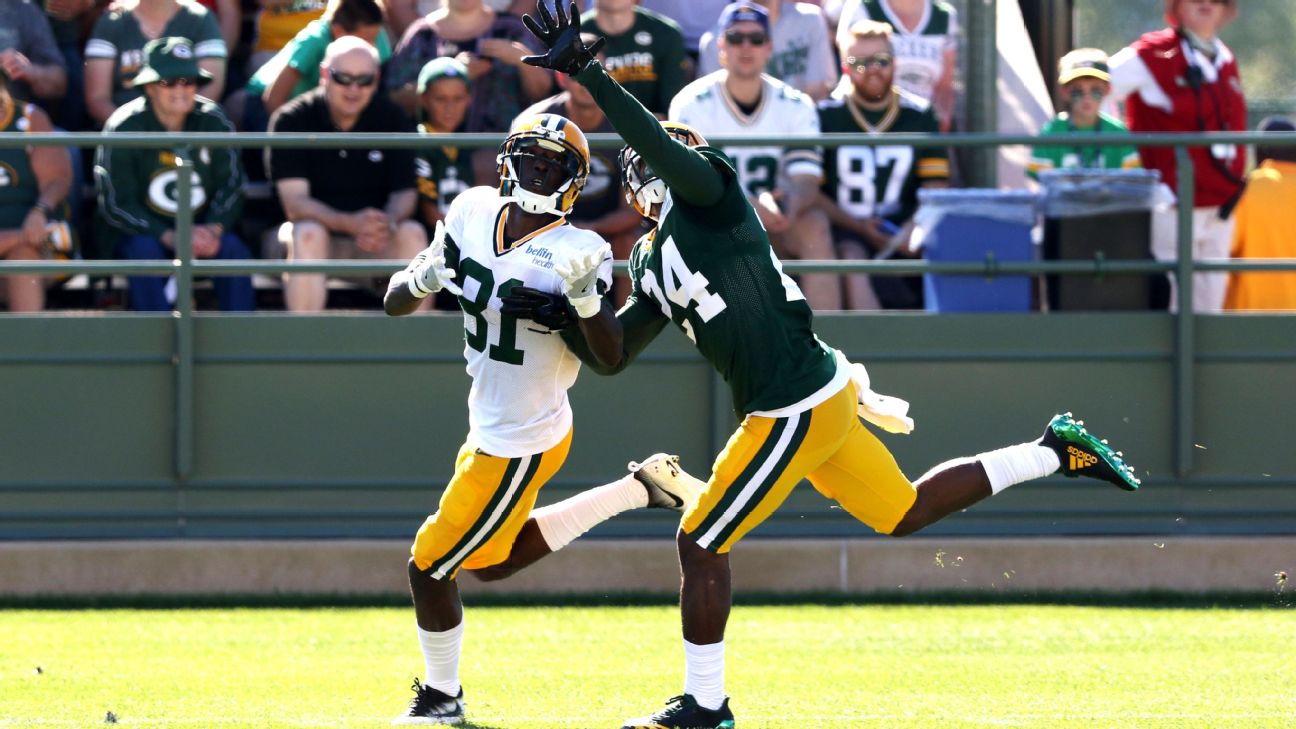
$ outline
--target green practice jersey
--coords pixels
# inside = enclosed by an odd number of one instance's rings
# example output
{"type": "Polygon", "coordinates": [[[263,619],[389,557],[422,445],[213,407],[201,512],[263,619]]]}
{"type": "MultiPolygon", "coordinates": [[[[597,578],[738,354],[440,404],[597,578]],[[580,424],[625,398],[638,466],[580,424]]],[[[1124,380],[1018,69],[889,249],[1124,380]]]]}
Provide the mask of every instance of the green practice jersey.
{"type": "MultiPolygon", "coordinates": [[[[0,148],[0,229],[12,229],[21,228],[28,213],[37,202],[40,192],[27,150],[21,147],[0,148]]],[[[28,132],[30,124],[29,116],[33,106],[16,100],[9,104],[7,118],[0,118],[0,133],[11,134],[24,134],[28,132]]]]}
{"type": "MultiPolygon", "coordinates": [[[[124,233],[157,236],[174,227],[178,203],[178,178],[176,155],[170,150],[117,147],[99,147],[96,154],[95,174],[100,213],[113,228],[124,233]]],[[[237,221],[242,210],[244,176],[238,149],[198,147],[191,151],[193,167],[191,200],[195,223],[204,224],[220,223],[228,231],[237,221]]],[[[104,126],[105,134],[120,132],[167,132],[156,118],[145,96],[117,109],[104,126]]],[[[233,127],[217,104],[199,96],[195,108],[186,118],[181,132],[233,133],[233,127]]]]}
{"type": "MultiPolygon", "coordinates": [[[[875,147],[845,145],[824,151],[824,191],[844,212],[861,219],[880,217],[899,224],[907,221],[917,209],[917,190],[923,181],[943,181],[949,178],[949,165],[946,149],[938,147],[916,148],[907,145],[875,147]]],[[[894,92],[892,105],[880,110],[865,110],[851,98],[824,100],[818,107],[820,128],[823,133],[937,133],[939,125],[931,110],[907,95],[894,92]]]]}
{"type": "MultiPolygon", "coordinates": [[[[417,149],[415,163],[419,198],[436,204],[443,216],[447,211],[450,204],[458,194],[475,185],[470,151],[454,147],[437,147],[428,146],[417,149]]],[[[420,133],[429,134],[433,132],[424,125],[419,124],[420,133]]]]}
{"type": "Polygon", "coordinates": [[[686,57],[683,38],[680,28],[674,21],[642,8],[636,8],[634,23],[626,32],[611,37],[598,29],[594,11],[585,12],[580,21],[583,31],[605,36],[606,44],[602,52],[605,58],[604,65],[610,76],[620,84],[653,113],[665,115],[672,99],[686,83],[686,57]]]}
{"type": "Polygon", "coordinates": [[[796,284],[783,273],[767,236],[724,154],[713,148],[692,149],[671,139],[645,110],[594,64],[577,77],[589,88],[613,125],[654,170],[662,170],[669,192],[658,217],[658,228],[636,244],[629,261],[633,292],[618,316],[625,327],[626,346],[636,351],[668,321],[674,321],[730,386],[735,411],[740,415],[775,412],[799,406],[841,379],[834,353],[812,332],[812,312],[796,284]]]}
{"type": "MultiPolygon", "coordinates": [[[[115,108],[143,95],[142,89],[133,87],[131,83],[143,66],[144,59],[143,48],[152,39],[145,35],[135,15],[126,9],[109,9],[97,21],[85,49],[85,59],[111,59],[114,64],[112,78],[112,102],[115,108]]],[[[194,44],[194,57],[198,60],[213,58],[226,59],[228,54],[215,14],[195,2],[181,1],[159,37],[184,37],[194,44]]]]}
{"type": "MultiPolygon", "coordinates": [[[[1038,180],[1038,173],[1045,170],[1078,168],[1133,169],[1141,166],[1137,149],[1131,146],[1085,147],[1074,145],[1038,145],[1032,149],[1032,157],[1027,168],[1028,176],[1038,180]]],[[[1128,134],[1128,129],[1121,121],[1101,113],[1096,127],[1087,129],[1078,128],[1072,124],[1068,114],[1064,112],[1048,122],[1040,132],[1041,136],[1050,136],[1077,133],[1128,134]]]]}

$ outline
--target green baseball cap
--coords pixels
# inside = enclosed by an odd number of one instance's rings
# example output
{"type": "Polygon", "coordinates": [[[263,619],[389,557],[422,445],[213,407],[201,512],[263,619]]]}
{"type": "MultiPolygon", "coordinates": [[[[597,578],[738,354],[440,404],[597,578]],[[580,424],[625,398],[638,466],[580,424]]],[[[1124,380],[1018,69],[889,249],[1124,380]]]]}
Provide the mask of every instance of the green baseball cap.
{"type": "Polygon", "coordinates": [[[209,81],[213,78],[212,74],[200,68],[195,57],[193,44],[187,39],[182,37],[165,37],[150,41],[143,49],[145,60],[143,68],[135,77],[132,84],[137,87],[168,79],[188,78],[209,81]]]}
{"type": "Polygon", "coordinates": [[[417,93],[423,94],[431,84],[441,79],[452,78],[460,80],[471,89],[471,84],[466,66],[452,57],[438,57],[427,62],[421,69],[417,79],[417,93]]]}

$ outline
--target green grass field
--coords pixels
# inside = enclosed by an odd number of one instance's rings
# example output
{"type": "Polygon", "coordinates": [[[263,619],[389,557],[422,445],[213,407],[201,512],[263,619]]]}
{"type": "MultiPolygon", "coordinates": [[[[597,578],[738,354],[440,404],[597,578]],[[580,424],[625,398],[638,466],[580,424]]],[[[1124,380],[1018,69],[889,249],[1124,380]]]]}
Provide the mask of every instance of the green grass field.
{"type": "MultiPolygon", "coordinates": [[[[969,606],[738,606],[729,622],[727,684],[739,727],[1296,727],[1296,613],[1289,609],[1124,608],[1029,605],[969,606]]],[[[100,726],[110,710],[122,727],[384,727],[410,697],[408,686],[421,669],[411,610],[395,608],[332,609],[0,610],[0,726],[100,726]]],[[[682,657],[675,609],[662,607],[469,608],[463,671],[471,726],[496,729],[564,727],[617,729],[623,719],[653,710],[682,686],[682,657]]]]}

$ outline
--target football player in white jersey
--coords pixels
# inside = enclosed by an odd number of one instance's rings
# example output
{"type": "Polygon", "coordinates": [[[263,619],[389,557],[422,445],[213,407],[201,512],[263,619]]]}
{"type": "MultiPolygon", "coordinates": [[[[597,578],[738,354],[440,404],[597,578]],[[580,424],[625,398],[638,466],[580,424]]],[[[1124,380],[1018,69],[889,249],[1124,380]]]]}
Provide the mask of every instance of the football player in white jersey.
{"type": "Polygon", "coordinates": [[[413,686],[416,695],[396,724],[462,724],[465,704],[457,670],[464,618],[455,576],[463,569],[484,580],[499,580],[559,549],[595,525],[624,510],[652,506],[682,510],[703,484],[679,478],[676,458],[657,453],[642,464],[631,463],[629,475],[532,513],[538,491],[564,463],[571,442],[572,418],[567,392],[575,381],[581,364],[554,332],[574,322],[598,349],[597,358],[615,362],[621,355],[621,327],[603,294],[611,280],[611,249],[597,234],[571,226],[566,219],[589,174],[589,149],[582,130],[562,116],[544,113],[523,121],[506,139],[497,160],[501,186],[470,188],[452,201],[443,224],[438,223],[432,244],[392,277],[383,305],[389,315],[414,313],[424,298],[444,288],[456,295],[464,312],[467,370],[474,380],[469,395],[470,430],[438,509],[418,530],[407,564],[426,676],[413,686]],[[518,318],[509,306],[523,306],[527,318],[518,318]]]}
{"type": "MultiPolygon", "coordinates": [[[[722,149],[732,160],[740,181],[780,257],[807,259],[832,259],[834,255],[828,217],[814,205],[822,176],[821,154],[812,141],[820,131],[815,106],[808,96],[764,73],[772,52],[767,11],[761,6],[742,0],[727,5],[720,18],[718,44],[721,69],[686,85],[670,104],[668,118],[692,127],[705,136],[772,136],[804,139],[803,143],[769,147],[727,146],[722,149]]],[[[814,310],[841,309],[840,277],[830,274],[809,274],[799,277],[807,301],[814,310]]]]}

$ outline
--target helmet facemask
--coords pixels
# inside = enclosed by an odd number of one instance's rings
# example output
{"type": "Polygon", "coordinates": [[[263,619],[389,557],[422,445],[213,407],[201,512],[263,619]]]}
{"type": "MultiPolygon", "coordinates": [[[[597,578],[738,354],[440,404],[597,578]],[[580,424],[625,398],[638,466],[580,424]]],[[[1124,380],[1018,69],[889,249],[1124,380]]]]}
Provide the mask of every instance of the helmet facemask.
{"type": "Polygon", "coordinates": [[[501,193],[511,198],[527,213],[566,216],[588,177],[588,167],[581,155],[566,142],[527,134],[511,137],[505,141],[497,158],[501,193]],[[540,185],[534,183],[540,177],[540,185]]]}
{"type": "Polygon", "coordinates": [[[644,217],[656,220],[660,211],[660,206],[665,200],[667,189],[665,182],[652,170],[647,165],[640,155],[628,146],[621,149],[620,158],[625,196],[629,204],[644,217]]]}

